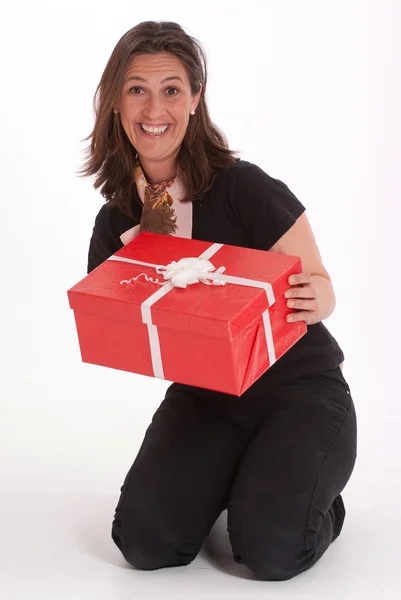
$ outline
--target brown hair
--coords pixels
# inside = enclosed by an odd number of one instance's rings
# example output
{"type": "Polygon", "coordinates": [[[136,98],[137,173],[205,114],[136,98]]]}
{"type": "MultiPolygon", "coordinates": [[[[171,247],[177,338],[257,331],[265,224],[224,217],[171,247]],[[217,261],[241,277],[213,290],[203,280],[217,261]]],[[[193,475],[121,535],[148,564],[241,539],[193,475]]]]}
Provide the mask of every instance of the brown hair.
{"type": "Polygon", "coordinates": [[[86,176],[96,175],[94,186],[106,200],[120,207],[122,211],[131,216],[134,202],[139,201],[134,176],[134,170],[136,151],[125,133],[118,115],[114,114],[113,109],[118,103],[128,66],[133,57],[139,54],[151,54],[167,52],[179,58],[187,70],[193,95],[197,94],[202,83],[202,91],[196,114],[191,118],[177,157],[177,166],[187,195],[185,200],[194,201],[211,188],[218,171],[227,167],[237,160],[233,152],[229,149],[225,135],[211,122],[205,99],[207,79],[206,55],[199,41],[191,37],[177,23],[148,21],[139,24],[123,35],[113,50],[102,76],[94,97],[95,123],[93,131],[86,139],[92,141],[86,152],[88,157],[80,173],[86,176]]]}

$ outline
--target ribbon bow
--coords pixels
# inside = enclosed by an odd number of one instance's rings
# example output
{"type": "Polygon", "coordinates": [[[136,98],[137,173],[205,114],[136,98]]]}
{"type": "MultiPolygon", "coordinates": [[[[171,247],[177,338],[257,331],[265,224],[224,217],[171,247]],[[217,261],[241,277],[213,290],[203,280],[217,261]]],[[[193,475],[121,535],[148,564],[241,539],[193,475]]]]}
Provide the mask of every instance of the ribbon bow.
{"type": "Polygon", "coordinates": [[[157,273],[163,275],[164,279],[169,281],[176,287],[185,288],[189,285],[195,284],[199,282],[208,285],[224,285],[227,283],[220,277],[225,270],[225,267],[220,267],[217,271],[210,261],[200,258],[181,258],[178,262],[174,261],[165,267],[161,266],[156,269],[157,273]]]}
{"type": "Polygon", "coordinates": [[[169,282],[173,287],[186,288],[189,286],[200,282],[206,285],[222,286],[227,284],[226,277],[221,276],[227,268],[223,266],[217,269],[213,265],[212,263],[205,258],[183,258],[178,261],[174,261],[166,266],[162,265],[157,265],[113,256],[108,260],[117,260],[154,268],[157,274],[163,275],[165,282],[160,282],[159,279],[154,279],[143,273],[140,274],[128,280],[122,280],[119,284],[129,284],[136,281],[142,277],[147,281],[162,286],[166,286],[169,282]]]}

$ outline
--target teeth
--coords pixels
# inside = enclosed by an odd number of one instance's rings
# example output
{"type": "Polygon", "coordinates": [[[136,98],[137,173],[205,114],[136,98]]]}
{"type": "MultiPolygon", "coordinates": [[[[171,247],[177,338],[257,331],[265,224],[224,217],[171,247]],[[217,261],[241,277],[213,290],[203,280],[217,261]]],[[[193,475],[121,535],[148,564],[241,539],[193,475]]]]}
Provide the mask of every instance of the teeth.
{"type": "Polygon", "coordinates": [[[163,133],[167,130],[168,126],[158,127],[153,127],[141,124],[141,128],[145,131],[149,133],[155,134],[159,135],[163,133]]]}

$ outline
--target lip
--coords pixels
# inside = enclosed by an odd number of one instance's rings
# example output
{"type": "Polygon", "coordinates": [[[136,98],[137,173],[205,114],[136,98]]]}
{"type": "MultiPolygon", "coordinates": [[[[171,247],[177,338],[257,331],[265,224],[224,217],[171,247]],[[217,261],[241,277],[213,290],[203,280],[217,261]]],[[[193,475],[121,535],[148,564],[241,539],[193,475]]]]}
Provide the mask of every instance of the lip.
{"type": "Polygon", "coordinates": [[[148,126],[155,127],[163,127],[167,126],[167,128],[165,132],[161,134],[155,135],[144,131],[141,126],[141,123],[137,123],[137,126],[140,133],[145,137],[149,139],[159,139],[163,137],[168,133],[171,128],[172,125],[167,123],[150,125],[148,126]]]}
{"type": "Polygon", "coordinates": [[[145,125],[149,127],[163,127],[171,125],[171,123],[158,123],[152,124],[144,122],[138,122],[138,125],[145,125]]]}

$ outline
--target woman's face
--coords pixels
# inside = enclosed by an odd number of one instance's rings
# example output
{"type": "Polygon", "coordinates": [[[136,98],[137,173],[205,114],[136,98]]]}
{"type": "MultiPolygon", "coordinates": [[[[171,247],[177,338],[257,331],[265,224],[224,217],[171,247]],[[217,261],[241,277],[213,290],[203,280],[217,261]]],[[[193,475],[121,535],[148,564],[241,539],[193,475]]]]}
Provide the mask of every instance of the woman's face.
{"type": "Polygon", "coordinates": [[[138,55],[133,58],[128,68],[118,108],[121,114],[122,125],[130,141],[137,151],[143,166],[175,159],[178,150],[182,142],[189,122],[191,110],[195,110],[199,102],[200,92],[195,96],[192,95],[189,79],[185,67],[177,57],[167,53],[138,55]]]}

